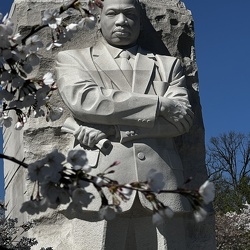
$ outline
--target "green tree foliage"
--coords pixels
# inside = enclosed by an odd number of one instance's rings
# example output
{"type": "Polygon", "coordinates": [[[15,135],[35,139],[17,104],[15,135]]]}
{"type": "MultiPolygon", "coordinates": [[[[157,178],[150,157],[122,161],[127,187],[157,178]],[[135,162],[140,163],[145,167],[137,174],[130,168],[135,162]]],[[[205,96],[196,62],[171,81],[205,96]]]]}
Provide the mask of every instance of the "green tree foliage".
{"type": "Polygon", "coordinates": [[[212,137],[207,148],[207,166],[210,179],[216,184],[216,197],[214,203],[215,211],[225,213],[230,211],[234,211],[238,212],[242,208],[242,204],[246,201],[250,202],[250,133],[247,135],[241,133],[231,132],[222,134],[216,137],[212,137]]]}

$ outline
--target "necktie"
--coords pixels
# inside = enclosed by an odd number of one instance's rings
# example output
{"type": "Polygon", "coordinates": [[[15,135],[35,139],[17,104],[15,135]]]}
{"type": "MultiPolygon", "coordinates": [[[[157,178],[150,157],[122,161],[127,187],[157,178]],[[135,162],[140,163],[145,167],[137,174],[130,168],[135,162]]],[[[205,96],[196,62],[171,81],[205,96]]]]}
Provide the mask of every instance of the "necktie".
{"type": "Polygon", "coordinates": [[[120,63],[120,67],[124,75],[130,84],[131,86],[132,84],[133,74],[133,70],[130,63],[129,64],[129,60],[130,56],[128,52],[124,50],[125,51],[122,51],[119,55],[120,60],[121,58],[120,63]]]}

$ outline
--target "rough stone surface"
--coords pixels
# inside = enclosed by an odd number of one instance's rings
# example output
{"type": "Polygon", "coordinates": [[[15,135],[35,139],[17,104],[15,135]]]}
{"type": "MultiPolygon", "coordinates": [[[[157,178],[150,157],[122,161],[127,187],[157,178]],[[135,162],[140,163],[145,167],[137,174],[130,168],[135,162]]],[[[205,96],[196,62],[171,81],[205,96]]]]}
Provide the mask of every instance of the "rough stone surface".
{"type": "MultiPolygon", "coordinates": [[[[187,84],[191,97],[190,101],[195,113],[194,125],[189,133],[175,139],[183,162],[186,178],[192,176],[194,180],[189,187],[197,187],[205,181],[207,177],[205,163],[204,130],[198,88],[198,76],[195,55],[193,21],[191,13],[182,2],[175,0],[144,0],[145,10],[152,27],[144,31],[144,37],[149,33],[153,33],[155,37],[162,38],[163,43],[151,41],[150,49],[155,51],[162,46],[166,46],[166,53],[181,58],[187,78],[187,84]]],[[[62,250],[101,249],[101,246],[95,246],[95,238],[99,240],[105,229],[105,223],[101,224],[92,231],[88,228],[89,221],[74,219],[70,220],[66,218],[59,212],[51,211],[47,213],[31,217],[19,212],[20,205],[24,200],[29,198],[32,187],[26,179],[26,172],[15,164],[5,161],[4,171],[5,179],[6,201],[8,205],[8,215],[19,218],[20,222],[35,218],[39,224],[32,232],[30,236],[38,238],[39,245],[33,249],[39,249],[43,246],[51,246],[55,249],[62,250]]],[[[52,123],[45,122],[45,118],[31,119],[22,132],[9,129],[4,129],[4,153],[25,161],[30,162],[40,158],[47,153],[56,148],[64,152],[68,150],[74,142],[72,136],[61,133],[60,128],[69,113],[57,93],[53,93],[52,104],[63,107],[65,111],[64,115],[59,121],[52,123]]],[[[64,0],[15,0],[12,9],[13,19],[17,25],[15,29],[26,33],[31,25],[39,24],[44,10],[59,7],[64,0]]],[[[214,219],[211,209],[211,214],[203,224],[196,224],[192,221],[187,221],[187,229],[188,249],[205,249],[209,250],[215,249],[214,238],[214,219]]],[[[61,49],[80,48],[89,46],[98,39],[97,29],[91,32],[86,29],[77,34],[73,40],[61,49]]],[[[36,72],[40,76],[54,67],[54,59],[59,50],[44,51],[42,62],[36,72]]],[[[49,40],[49,34],[48,29],[40,32],[45,45],[49,40]]],[[[73,20],[78,16],[72,15],[73,20]]]]}

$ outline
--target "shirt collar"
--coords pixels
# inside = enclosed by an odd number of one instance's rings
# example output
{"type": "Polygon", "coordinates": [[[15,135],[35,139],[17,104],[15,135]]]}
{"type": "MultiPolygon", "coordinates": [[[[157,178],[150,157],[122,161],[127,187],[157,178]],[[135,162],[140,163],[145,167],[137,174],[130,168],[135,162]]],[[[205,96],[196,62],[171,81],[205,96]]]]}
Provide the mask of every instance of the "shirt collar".
{"type": "MultiPolygon", "coordinates": [[[[105,43],[105,44],[109,52],[114,59],[119,57],[119,55],[123,50],[123,49],[115,47],[111,45],[106,42],[105,43]]],[[[125,50],[128,51],[131,57],[134,58],[136,55],[138,49],[138,45],[134,45],[136,46],[131,47],[125,50]]]]}

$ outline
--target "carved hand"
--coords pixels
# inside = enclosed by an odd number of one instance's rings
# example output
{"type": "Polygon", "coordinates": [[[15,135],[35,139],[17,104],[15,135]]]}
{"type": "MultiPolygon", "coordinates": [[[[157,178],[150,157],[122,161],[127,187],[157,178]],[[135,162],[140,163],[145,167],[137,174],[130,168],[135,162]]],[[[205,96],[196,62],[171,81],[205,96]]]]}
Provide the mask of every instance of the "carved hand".
{"type": "Polygon", "coordinates": [[[194,115],[190,108],[191,108],[191,106],[184,103],[175,101],[168,98],[159,97],[160,104],[159,109],[159,115],[161,116],[176,126],[179,131],[183,131],[183,127],[186,132],[187,132],[192,124],[192,122],[194,115]]]}
{"type": "Polygon", "coordinates": [[[74,133],[75,138],[82,144],[91,148],[92,148],[101,140],[107,138],[107,135],[101,131],[97,129],[85,126],[79,126],[79,129],[76,131],[74,133]]]}

